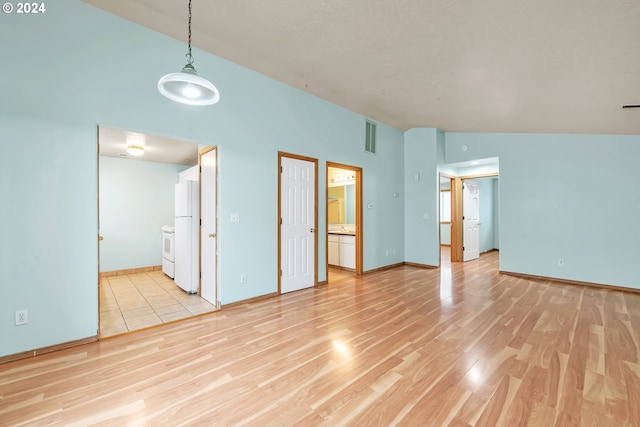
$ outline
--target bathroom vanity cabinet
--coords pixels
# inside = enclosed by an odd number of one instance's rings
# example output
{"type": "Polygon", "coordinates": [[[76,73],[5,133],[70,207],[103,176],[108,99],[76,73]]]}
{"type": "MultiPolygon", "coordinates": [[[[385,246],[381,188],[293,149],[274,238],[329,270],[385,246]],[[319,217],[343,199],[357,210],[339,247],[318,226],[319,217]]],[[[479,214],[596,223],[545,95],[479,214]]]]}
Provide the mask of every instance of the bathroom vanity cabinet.
{"type": "Polygon", "coordinates": [[[329,265],[333,265],[350,269],[355,269],[355,263],[356,259],[355,252],[355,235],[349,234],[336,234],[330,233],[328,236],[328,261],[329,265]]]}

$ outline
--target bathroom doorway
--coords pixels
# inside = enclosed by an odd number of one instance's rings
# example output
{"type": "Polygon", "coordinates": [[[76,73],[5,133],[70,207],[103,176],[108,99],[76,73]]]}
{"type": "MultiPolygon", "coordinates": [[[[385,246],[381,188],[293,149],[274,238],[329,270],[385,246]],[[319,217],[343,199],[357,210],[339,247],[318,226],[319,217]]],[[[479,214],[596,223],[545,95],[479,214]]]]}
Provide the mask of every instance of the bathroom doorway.
{"type": "Polygon", "coordinates": [[[330,162],[327,162],[326,211],[327,235],[326,261],[327,279],[329,283],[362,274],[363,267],[362,196],[362,168],[354,166],[330,162]]]}

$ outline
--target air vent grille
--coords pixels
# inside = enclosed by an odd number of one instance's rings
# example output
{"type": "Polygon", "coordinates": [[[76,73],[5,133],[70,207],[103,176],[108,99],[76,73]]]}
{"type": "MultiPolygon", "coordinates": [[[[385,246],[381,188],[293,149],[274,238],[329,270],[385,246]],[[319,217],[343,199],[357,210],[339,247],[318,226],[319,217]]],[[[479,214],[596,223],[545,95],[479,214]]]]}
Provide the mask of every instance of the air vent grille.
{"type": "Polygon", "coordinates": [[[371,122],[367,120],[366,123],[365,147],[365,152],[376,154],[376,123],[371,122]]]}

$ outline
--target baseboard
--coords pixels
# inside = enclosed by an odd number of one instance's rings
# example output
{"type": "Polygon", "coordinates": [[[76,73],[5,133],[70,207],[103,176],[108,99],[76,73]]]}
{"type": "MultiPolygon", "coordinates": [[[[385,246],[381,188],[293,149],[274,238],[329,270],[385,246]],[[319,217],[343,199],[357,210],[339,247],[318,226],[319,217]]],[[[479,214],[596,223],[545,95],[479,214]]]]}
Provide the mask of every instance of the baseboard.
{"type": "Polygon", "coordinates": [[[640,293],[640,289],[625,287],[614,285],[602,284],[590,282],[578,281],[566,279],[543,276],[512,272],[501,270],[498,273],[532,280],[545,280],[560,283],[597,288],[601,289],[623,291],[623,292],[640,293]]]}
{"type": "Polygon", "coordinates": [[[315,285],[317,286],[321,286],[326,285],[328,284],[328,280],[323,281],[319,282],[315,285]]]}
{"type": "Polygon", "coordinates": [[[352,268],[345,267],[336,265],[328,264],[328,267],[331,268],[338,270],[341,270],[349,272],[355,272],[356,270],[352,268]]]}
{"type": "Polygon", "coordinates": [[[267,294],[260,296],[247,299],[238,301],[231,303],[222,305],[220,309],[226,309],[235,307],[248,304],[267,299],[280,295],[276,292],[273,293],[267,294]]]}
{"type": "Polygon", "coordinates": [[[409,262],[405,262],[401,264],[405,265],[419,268],[428,269],[438,269],[439,267],[440,266],[436,266],[424,264],[409,262]]]}
{"type": "Polygon", "coordinates": [[[98,335],[82,339],[63,343],[51,346],[41,348],[24,352],[14,354],[6,356],[0,357],[0,364],[7,363],[13,361],[29,358],[48,353],[78,346],[98,341],[98,335]]]}
{"type": "Polygon", "coordinates": [[[363,274],[368,274],[387,270],[403,266],[408,266],[425,269],[438,269],[440,266],[435,266],[424,264],[410,262],[401,262],[369,270],[363,272],[363,274]]]}
{"type": "Polygon", "coordinates": [[[405,263],[399,262],[401,263],[397,263],[385,266],[372,269],[364,271],[363,272],[362,274],[369,274],[387,270],[395,268],[403,265],[405,263]]]}
{"type": "Polygon", "coordinates": [[[100,278],[117,276],[149,272],[162,270],[162,265],[151,266],[143,267],[128,269],[100,272],[99,275],[100,278]]]}

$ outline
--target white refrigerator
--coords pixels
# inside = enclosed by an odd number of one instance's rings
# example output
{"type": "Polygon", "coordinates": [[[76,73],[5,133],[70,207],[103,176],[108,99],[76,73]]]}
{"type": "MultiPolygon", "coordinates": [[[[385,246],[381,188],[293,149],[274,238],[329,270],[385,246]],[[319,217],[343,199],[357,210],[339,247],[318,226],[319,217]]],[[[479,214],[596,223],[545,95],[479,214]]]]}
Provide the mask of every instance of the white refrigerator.
{"type": "Polygon", "coordinates": [[[175,242],[175,275],[174,280],[177,285],[188,293],[197,293],[199,285],[199,227],[200,223],[199,212],[199,189],[197,181],[185,180],[175,185],[175,232],[174,236],[175,242]]]}

